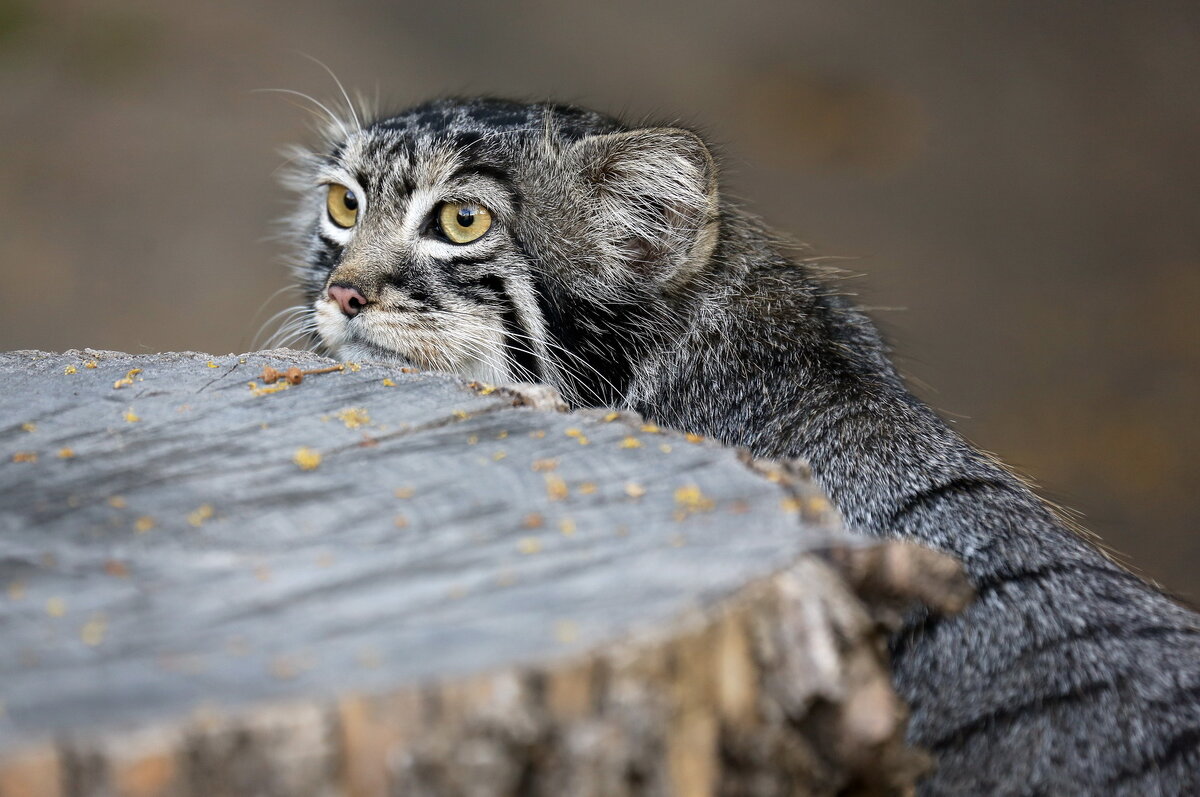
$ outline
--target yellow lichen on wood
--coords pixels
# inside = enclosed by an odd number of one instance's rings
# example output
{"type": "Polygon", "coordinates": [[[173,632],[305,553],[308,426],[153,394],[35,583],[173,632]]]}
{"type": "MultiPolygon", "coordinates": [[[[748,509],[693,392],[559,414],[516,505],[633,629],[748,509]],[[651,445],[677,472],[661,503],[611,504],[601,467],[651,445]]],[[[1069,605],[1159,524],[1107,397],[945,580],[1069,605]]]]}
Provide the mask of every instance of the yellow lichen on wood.
{"type": "Polygon", "coordinates": [[[795,498],[787,497],[780,500],[779,505],[781,510],[790,514],[795,514],[799,513],[801,509],[801,502],[795,498]]]}
{"type": "Polygon", "coordinates": [[[69,363],[64,369],[64,375],[72,375],[77,373],[77,369],[75,365],[69,363]]]}
{"type": "Polygon", "coordinates": [[[21,451],[13,453],[12,457],[12,463],[36,463],[38,460],[38,456],[37,452],[29,451],[21,451]]]}
{"type": "Polygon", "coordinates": [[[107,629],[107,621],[103,614],[97,614],[90,619],[82,628],[80,632],[80,637],[84,644],[90,647],[96,647],[102,643],[107,629]]]}
{"type": "Polygon", "coordinates": [[[301,470],[308,471],[314,470],[320,465],[322,458],[320,453],[313,449],[308,447],[302,447],[297,449],[293,456],[293,461],[301,470]]]}
{"type": "Polygon", "coordinates": [[[279,381],[276,384],[260,388],[256,382],[248,382],[248,387],[252,395],[257,396],[263,396],[268,395],[286,390],[292,386],[288,381],[279,381]]]}
{"type": "Polygon", "coordinates": [[[214,516],[215,511],[212,505],[207,503],[202,505],[188,515],[187,520],[190,525],[197,528],[203,525],[203,523],[210,519],[214,516]]]}
{"type": "Polygon", "coordinates": [[[142,373],[142,369],[138,368],[130,369],[124,377],[115,381],[113,387],[115,389],[120,389],[129,386],[133,384],[137,375],[142,373]]]}
{"type": "Polygon", "coordinates": [[[156,525],[156,521],[151,516],[141,516],[134,522],[134,528],[137,533],[145,533],[153,529],[156,525]]]}
{"type": "Polygon", "coordinates": [[[128,423],[136,423],[141,421],[141,419],[132,408],[127,409],[123,416],[124,420],[128,423]]]}
{"type": "Polygon", "coordinates": [[[714,507],[714,501],[703,494],[699,487],[693,484],[678,488],[674,492],[674,499],[676,504],[675,519],[681,520],[694,513],[711,511],[714,507]]]}
{"type": "Polygon", "coordinates": [[[349,407],[339,411],[334,415],[349,429],[356,429],[370,424],[371,420],[366,408],[356,407],[349,407]]]}
{"type": "Polygon", "coordinates": [[[74,458],[76,455],[73,449],[69,447],[64,447],[59,449],[57,453],[58,458],[65,459],[74,458]]]}
{"type": "Polygon", "coordinates": [[[564,500],[569,494],[569,489],[565,481],[560,477],[552,473],[547,473],[545,476],[546,489],[549,500],[554,501],[564,500]]]}

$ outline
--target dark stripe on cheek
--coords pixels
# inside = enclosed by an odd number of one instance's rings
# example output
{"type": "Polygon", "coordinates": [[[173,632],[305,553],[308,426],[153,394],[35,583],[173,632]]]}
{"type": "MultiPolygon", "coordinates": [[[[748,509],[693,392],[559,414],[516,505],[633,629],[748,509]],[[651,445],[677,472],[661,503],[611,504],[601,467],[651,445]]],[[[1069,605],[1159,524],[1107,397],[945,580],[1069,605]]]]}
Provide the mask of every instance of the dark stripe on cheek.
{"type": "Polygon", "coordinates": [[[457,295],[472,302],[484,304],[498,305],[505,301],[505,293],[503,283],[498,276],[488,275],[481,277],[466,277],[453,270],[447,270],[444,275],[448,285],[457,295]]]}
{"type": "Polygon", "coordinates": [[[403,283],[403,288],[411,299],[433,310],[444,310],[445,306],[438,294],[436,287],[431,285],[424,279],[411,279],[403,283]]]}
{"type": "Polygon", "coordinates": [[[505,353],[520,372],[519,378],[543,381],[543,377],[538,359],[531,346],[529,332],[521,326],[515,304],[512,300],[502,279],[496,275],[488,275],[476,281],[478,285],[495,296],[500,310],[505,333],[505,353]]]}
{"type": "Polygon", "coordinates": [[[419,310],[444,310],[445,306],[439,294],[439,286],[433,283],[429,277],[413,269],[405,267],[395,267],[385,277],[386,283],[401,291],[413,302],[421,306],[419,310]]]}
{"type": "Polygon", "coordinates": [[[621,397],[608,382],[622,386],[628,382],[628,365],[624,357],[624,348],[615,345],[592,323],[587,330],[582,327],[591,319],[603,318],[603,322],[615,327],[622,319],[605,306],[560,299],[544,279],[535,274],[533,278],[539,311],[542,315],[547,334],[556,347],[573,353],[571,360],[555,352],[555,358],[565,364],[573,390],[579,401],[591,406],[610,406],[621,397]]]}
{"type": "Polygon", "coordinates": [[[486,254],[470,254],[464,253],[460,255],[455,255],[439,260],[439,264],[450,267],[477,265],[481,263],[489,262],[494,259],[494,253],[486,254]]]}

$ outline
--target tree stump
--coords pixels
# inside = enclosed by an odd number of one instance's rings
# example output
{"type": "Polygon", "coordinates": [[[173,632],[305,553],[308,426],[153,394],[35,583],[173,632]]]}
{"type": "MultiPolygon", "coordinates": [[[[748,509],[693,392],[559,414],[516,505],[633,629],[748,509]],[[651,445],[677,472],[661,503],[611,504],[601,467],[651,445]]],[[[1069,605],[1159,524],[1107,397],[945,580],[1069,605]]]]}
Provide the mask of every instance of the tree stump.
{"type": "Polygon", "coordinates": [[[969,592],[954,563],[921,548],[861,540],[843,532],[835,512],[799,467],[759,462],[708,441],[657,428],[626,412],[565,412],[546,388],[499,388],[391,366],[346,363],[338,370],[267,383],[262,369],[322,369],[339,365],[311,354],[284,350],[217,357],[186,352],[139,356],[88,350],[56,354],[13,352],[0,359],[0,795],[642,795],[906,793],[927,762],[903,743],[905,711],[887,682],[881,624],[918,598],[939,611],[960,607],[969,592]]]}

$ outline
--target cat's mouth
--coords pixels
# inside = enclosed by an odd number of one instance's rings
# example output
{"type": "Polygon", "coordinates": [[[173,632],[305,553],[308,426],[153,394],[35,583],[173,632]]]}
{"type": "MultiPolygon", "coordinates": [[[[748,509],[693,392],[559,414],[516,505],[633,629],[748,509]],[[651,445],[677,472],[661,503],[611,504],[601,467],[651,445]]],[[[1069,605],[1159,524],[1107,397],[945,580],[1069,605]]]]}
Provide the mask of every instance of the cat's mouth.
{"type": "Polygon", "coordinates": [[[509,381],[503,350],[503,337],[491,335],[477,325],[457,323],[452,317],[449,321],[424,313],[367,307],[350,319],[339,310],[336,304],[326,299],[318,299],[314,305],[317,332],[323,344],[338,358],[355,361],[361,360],[413,366],[422,369],[456,374],[466,378],[495,383],[509,381]]]}

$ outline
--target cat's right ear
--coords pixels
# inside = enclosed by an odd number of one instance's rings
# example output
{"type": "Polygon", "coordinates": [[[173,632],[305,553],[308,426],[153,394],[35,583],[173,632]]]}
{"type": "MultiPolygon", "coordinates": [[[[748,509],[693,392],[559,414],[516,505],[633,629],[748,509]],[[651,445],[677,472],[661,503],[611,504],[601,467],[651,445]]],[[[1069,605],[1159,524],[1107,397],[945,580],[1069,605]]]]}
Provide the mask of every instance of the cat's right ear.
{"type": "Polygon", "coordinates": [[[604,261],[636,279],[649,279],[661,285],[682,282],[706,263],[717,241],[718,196],[715,161],[703,141],[691,131],[673,128],[654,128],[588,137],[576,142],[567,153],[585,199],[589,236],[604,261]]]}

